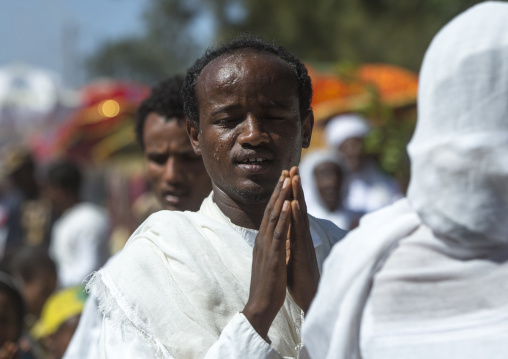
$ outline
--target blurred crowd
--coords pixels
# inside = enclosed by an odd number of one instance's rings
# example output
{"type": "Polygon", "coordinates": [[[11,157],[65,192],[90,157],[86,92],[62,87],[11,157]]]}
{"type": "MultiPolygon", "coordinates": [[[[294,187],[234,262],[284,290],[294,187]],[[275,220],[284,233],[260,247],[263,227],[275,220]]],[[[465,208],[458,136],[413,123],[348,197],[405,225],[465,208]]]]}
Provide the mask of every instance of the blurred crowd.
{"type": "MultiPolygon", "coordinates": [[[[62,358],[76,328],[87,297],[83,286],[88,276],[102,266],[118,249],[118,228],[114,228],[107,207],[82,200],[81,193],[86,174],[77,161],[64,158],[40,165],[28,146],[8,144],[1,149],[0,225],[1,297],[7,304],[1,309],[18,308],[16,312],[8,311],[5,315],[17,315],[11,320],[16,329],[1,339],[5,353],[9,351],[8,343],[16,343],[19,336],[22,358],[62,358]]],[[[300,167],[309,213],[317,217],[327,219],[344,229],[354,229],[363,215],[393,202],[402,195],[395,180],[382,172],[374,159],[365,153],[363,141],[371,129],[366,119],[354,114],[345,114],[332,118],[326,128],[327,149],[309,150],[303,157],[300,167]]],[[[198,210],[201,202],[211,192],[211,184],[200,158],[194,154],[186,133],[182,104],[173,98],[178,94],[182,79],[177,76],[153,88],[152,95],[141,104],[138,111],[136,134],[146,159],[146,173],[151,189],[137,198],[130,206],[138,226],[149,214],[161,209],[176,210],[198,210]],[[175,117],[178,121],[166,121],[175,117]]]]}

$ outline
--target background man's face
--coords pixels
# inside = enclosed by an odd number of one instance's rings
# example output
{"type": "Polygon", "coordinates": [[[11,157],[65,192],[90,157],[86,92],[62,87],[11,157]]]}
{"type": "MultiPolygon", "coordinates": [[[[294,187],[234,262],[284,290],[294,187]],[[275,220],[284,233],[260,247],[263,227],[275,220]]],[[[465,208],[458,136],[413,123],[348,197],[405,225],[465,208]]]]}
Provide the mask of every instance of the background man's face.
{"type": "Polygon", "coordinates": [[[156,113],[152,112],[147,117],[144,125],[143,140],[145,147],[144,152],[147,162],[147,177],[156,196],[164,209],[173,210],[198,210],[202,201],[211,191],[211,183],[200,156],[195,154],[192,147],[185,128],[185,120],[181,118],[166,119],[156,113]]]}
{"type": "Polygon", "coordinates": [[[322,200],[330,212],[333,211],[340,205],[340,197],[342,185],[342,172],[340,168],[336,163],[330,162],[323,162],[316,166],[314,170],[314,177],[318,191],[322,200]]]}
{"type": "Polygon", "coordinates": [[[338,152],[344,157],[346,161],[345,163],[350,171],[355,172],[361,169],[361,167],[365,159],[365,150],[363,142],[363,138],[356,137],[352,137],[345,140],[338,148],[338,152]]]}
{"type": "Polygon", "coordinates": [[[200,126],[199,130],[191,130],[191,136],[195,146],[202,154],[204,162],[215,188],[225,193],[231,198],[246,202],[267,202],[283,169],[287,169],[299,163],[303,143],[308,144],[312,128],[312,119],[311,112],[302,123],[299,105],[298,86],[295,74],[286,62],[278,57],[247,50],[215,59],[204,68],[197,81],[196,92],[199,106],[200,126]]]}

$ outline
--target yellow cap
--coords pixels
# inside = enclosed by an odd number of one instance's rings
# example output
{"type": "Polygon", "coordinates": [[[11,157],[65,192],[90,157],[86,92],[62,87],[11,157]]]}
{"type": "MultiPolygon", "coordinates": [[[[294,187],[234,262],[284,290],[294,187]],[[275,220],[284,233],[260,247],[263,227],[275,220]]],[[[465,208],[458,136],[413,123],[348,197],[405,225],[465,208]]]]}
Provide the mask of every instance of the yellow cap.
{"type": "Polygon", "coordinates": [[[83,310],[86,299],[88,295],[84,290],[84,286],[76,286],[65,289],[59,291],[50,296],[43,308],[41,317],[32,329],[31,334],[37,339],[48,336],[56,332],[65,321],[81,313],[83,310]]]}

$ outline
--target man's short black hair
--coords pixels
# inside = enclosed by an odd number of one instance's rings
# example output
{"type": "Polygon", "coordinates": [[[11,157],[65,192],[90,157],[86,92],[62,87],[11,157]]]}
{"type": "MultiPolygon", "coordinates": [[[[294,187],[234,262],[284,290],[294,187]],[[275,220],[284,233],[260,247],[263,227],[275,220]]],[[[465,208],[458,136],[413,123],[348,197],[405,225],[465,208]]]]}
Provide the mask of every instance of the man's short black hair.
{"type": "Polygon", "coordinates": [[[253,50],[260,53],[272,54],[280,58],[288,64],[294,70],[298,85],[300,111],[303,112],[310,109],[312,100],[312,89],[311,80],[307,72],[305,65],[295,56],[286,50],[285,48],[274,43],[269,43],[253,35],[243,35],[227,43],[222,44],[215,48],[209,48],[202,57],[197,60],[192,67],[187,70],[182,92],[184,101],[184,106],[186,117],[195,126],[199,129],[199,110],[196,92],[196,86],[198,78],[204,68],[212,61],[224,55],[247,50],[253,50]]]}
{"type": "Polygon", "coordinates": [[[82,181],[82,175],[81,171],[76,163],[70,160],[65,159],[54,162],[48,167],[47,172],[46,179],[48,184],[54,187],[59,188],[70,194],[75,195],[79,195],[80,190],[82,181]]]}
{"type": "Polygon", "coordinates": [[[166,119],[166,120],[174,117],[181,118],[185,117],[181,92],[184,80],[183,75],[176,75],[152,87],[150,96],[142,102],[138,109],[135,121],[135,130],[136,138],[140,146],[144,150],[143,136],[144,126],[146,119],[150,113],[154,112],[166,119]]]}

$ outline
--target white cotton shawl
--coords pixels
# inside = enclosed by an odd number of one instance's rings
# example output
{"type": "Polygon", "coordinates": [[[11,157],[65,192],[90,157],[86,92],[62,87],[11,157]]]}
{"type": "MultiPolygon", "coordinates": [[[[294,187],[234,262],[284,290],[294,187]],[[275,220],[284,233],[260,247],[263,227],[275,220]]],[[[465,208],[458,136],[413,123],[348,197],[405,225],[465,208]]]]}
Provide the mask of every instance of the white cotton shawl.
{"type": "MultiPolygon", "coordinates": [[[[106,316],[113,312],[122,314],[116,319],[120,334],[124,325],[139,334],[140,338],[154,344],[160,358],[202,358],[219,337],[222,330],[233,316],[243,309],[248,298],[252,263],[252,249],[228,218],[220,210],[209,196],[203,203],[199,212],[183,212],[161,211],[149,217],[133,234],[122,251],[114,261],[95,275],[89,285],[96,293],[100,302],[100,309],[106,316]]],[[[288,295],[284,304],[275,319],[269,331],[272,347],[284,357],[296,357],[301,345],[299,329],[302,318],[302,312],[288,295]]],[[[320,265],[334,243],[345,234],[338,229],[335,233],[329,233],[335,226],[310,218],[313,234],[319,236],[316,256],[320,265]]]]}
{"type": "Polygon", "coordinates": [[[431,43],[424,60],[420,77],[418,124],[408,149],[412,165],[412,176],[407,198],[363,218],[358,229],[350,233],[332,252],[326,262],[318,293],[307,316],[303,329],[304,344],[314,359],[343,358],[434,358],[506,358],[508,350],[508,223],[508,47],[508,3],[488,2],[474,7],[459,16],[441,30],[431,43]]]}

